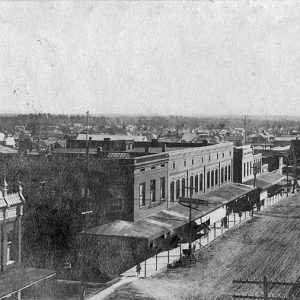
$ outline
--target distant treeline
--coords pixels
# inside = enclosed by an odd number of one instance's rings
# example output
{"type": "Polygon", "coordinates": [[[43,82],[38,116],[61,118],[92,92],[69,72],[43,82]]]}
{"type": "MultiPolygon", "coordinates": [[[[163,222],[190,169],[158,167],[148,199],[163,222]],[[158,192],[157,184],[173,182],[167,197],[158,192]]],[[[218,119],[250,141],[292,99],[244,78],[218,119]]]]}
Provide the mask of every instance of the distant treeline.
{"type": "MultiPolygon", "coordinates": [[[[124,116],[114,115],[91,115],[89,118],[89,125],[103,127],[106,125],[111,126],[123,126],[132,125],[137,126],[138,129],[143,129],[145,126],[153,128],[196,128],[200,126],[209,129],[236,127],[244,127],[244,117],[240,116],[216,116],[206,117],[172,116],[132,116],[128,115],[124,116]]],[[[28,126],[34,124],[39,124],[51,126],[61,125],[62,126],[69,126],[78,123],[85,125],[87,123],[87,119],[86,115],[47,114],[42,114],[37,114],[0,115],[0,131],[13,131],[16,125],[21,125],[28,126]]],[[[300,124],[300,118],[278,117],[269,117],[251,116],[247,118],[247,128],[259,127],[266,128],[271,128],[272,126],[293,127],[298,127],[300,124]]]]}

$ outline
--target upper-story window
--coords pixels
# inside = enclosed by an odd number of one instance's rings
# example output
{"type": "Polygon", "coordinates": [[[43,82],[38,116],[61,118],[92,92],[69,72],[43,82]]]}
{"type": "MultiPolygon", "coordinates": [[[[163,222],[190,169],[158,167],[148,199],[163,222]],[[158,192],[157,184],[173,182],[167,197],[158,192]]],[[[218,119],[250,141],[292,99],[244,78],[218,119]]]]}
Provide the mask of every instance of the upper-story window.
{"type": "Polygon", "coordinates": [[[139,186],[139,195],[140,207],[146,206],[145,205],[145,183],[141,183],[139,186]]]}
{"type": "Polygon", "coordinates": [[[232,153],[230,150],[229,155],[231,158],[232,153]]]}
{"type": "Polygon", "coordinates": [[[222,155],[223,159],[225,155],[223,151],[222,155]]]}
{"type": "Polygon", "coordinates": [[[210,161],[211,160],[211,156],[209,154],[208,160],[210,161]]]}
{"type": "Polygon", "coordinates": [[[150,200],[151,202],[155,202],[156,200],[156,180],[150,180],[150,200]]]}
{"type": "Polygon", "coordinates": [[[191,161],[192,165],[194,165],[194,161],[193,157],[191,161]]]}
{"type": "Polygon", "coordinates": [[[201,159],[201,160],[203,164],[203,156],[201,159]]]}
{"type": "Polygon", "coordinates": [[[216,157],[218,161],[218,156],[219,158],[218,153],[216,156],[216,157]]]}
{"type": "Polygon", "coordinates": [[[175,162],[172,162],[172,169],[175,169],[176,166],[175,162]]]}
{"type": "Polygon", "coordinates": [[[186,159],[184,159],[184,167],[186,167],[186,159]]]}

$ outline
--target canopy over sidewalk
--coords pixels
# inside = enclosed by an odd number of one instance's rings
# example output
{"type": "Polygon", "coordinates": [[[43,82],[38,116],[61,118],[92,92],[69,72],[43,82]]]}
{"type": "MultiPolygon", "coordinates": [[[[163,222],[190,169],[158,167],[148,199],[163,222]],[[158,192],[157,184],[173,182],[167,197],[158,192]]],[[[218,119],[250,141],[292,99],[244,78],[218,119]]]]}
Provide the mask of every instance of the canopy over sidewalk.
{"type": "MultiPolygon", "coordinates": [[[[265,190],[278,183],[284,179],[285,177],[284,175],[276,173],[271,173],[268,172],[264,173],[260,174],[262,175],[257,176],[255,184],[256,187],[262,190],[265,190]]],[[[252,186],[254,185],[254,179],[253,179],[246,181],[244,184],[252,186]]]]}
{"type": "MultiPolygon", "coordinates": [[[[128,237],[140,239],[147,239],[149,243],[160,237],[163,237],[166,233],[171,233],[181,228],[189,222],[189,217],[190,211],[188,207],[180,205],[177,205],[171,208],[165,209],[152,215],[133,222],[118,220],[99,226],[87,230],[87,234],[95,235],[110,236],[128,237]]],[[[196,199],[208,201],[208,205],[199,205],[196,210],[192,209],[191,214],[191,220],[193,221],[200,220],[201,217],[207,216],[214,211],[228,203],[245,195],[254,190],[254,188],[246,185],[235,183],[229,183],[221,187],[206,194],[196,194],[192,197],[196,199]]]]}
{"type": "Polygon", "coordinates": [[[30,268],[24,269],[14,269],[10,271],[6,271],[0,275],[0,299],[3,299],[14,293],[18,292],[35,284],[42,281],[50,278],[56,275],[55,271],[42,269],[30,268]]]}

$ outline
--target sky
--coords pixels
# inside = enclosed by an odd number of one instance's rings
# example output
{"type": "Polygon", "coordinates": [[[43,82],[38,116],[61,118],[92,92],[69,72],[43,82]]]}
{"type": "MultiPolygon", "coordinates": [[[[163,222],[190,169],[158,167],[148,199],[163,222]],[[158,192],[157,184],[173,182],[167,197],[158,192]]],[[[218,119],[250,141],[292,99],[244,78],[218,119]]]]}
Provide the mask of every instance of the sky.
{"type": "Polygon", "coordinates": [[[225,0],[201,0],[195,1],[55,1],[0,2],[0,113],[47,113],[84,114],[88,109],[91,114],[212,115],[244,114],[251,115],[300,115],[300,1],[265,0],[261,1],[225,0]]]}

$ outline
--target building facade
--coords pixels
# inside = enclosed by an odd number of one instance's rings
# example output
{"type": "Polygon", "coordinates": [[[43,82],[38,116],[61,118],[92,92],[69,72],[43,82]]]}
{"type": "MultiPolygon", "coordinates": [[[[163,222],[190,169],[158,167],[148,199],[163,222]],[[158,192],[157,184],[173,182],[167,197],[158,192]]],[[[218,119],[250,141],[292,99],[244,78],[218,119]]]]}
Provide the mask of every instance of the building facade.
{"type": "Polygon", "coordinates": [[[240,147],[236,147],[234,150],[234,167],[233,165],[234,173],[233,177],[234,175],[233,181],[239,183],[243,183],[253,178],[254,176],[255,171],[257,174],[261,172],[262,160],[262,154],[260,153],[254,154],[254,151],[252,146],[248,145],[245,145],[240,147]]]}
{"type": "Polygon", "coordinates": [[[170,204],[176,203],[179,199],[179,197],[187,197],[200,192],[205,193],[222,186],[224,184],[232,181],[233,175],[233,143],[223,143],[214,145],[197,148],[191,148],[182,150],[172,151],[168,153],[169,159],[168,165],[169,197],[170,204]]]}

